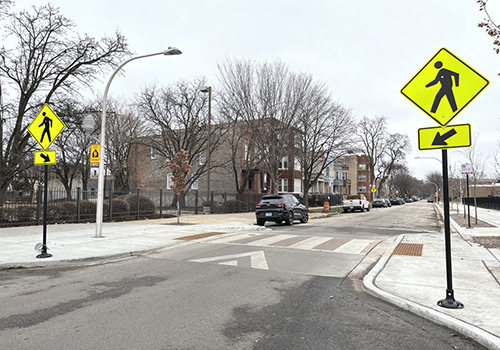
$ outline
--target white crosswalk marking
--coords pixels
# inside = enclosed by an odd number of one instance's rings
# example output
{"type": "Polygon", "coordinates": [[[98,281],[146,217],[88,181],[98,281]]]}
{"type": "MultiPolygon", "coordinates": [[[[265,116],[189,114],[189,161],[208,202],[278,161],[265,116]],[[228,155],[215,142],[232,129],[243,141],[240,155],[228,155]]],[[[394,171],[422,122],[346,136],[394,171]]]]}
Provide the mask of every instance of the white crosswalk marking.
{"type": "Polygon", "coordinates": [[[333,251],[337,253],[359,254],[370,244],[374,241],[371,240],[354,239],[344,244],[338,248],[333,251]]]}
{"type": "Polygon", "coordinates": [[[332,239],[332,237],[313,236],[303,241],[294,244],[290,246],[288,247],[290,248],[305,249],[311,249],[323,243],[332,239]]]}
{"type": "MultiPolygon", "coordinates": [[[[349,254],[360,254],[371,245],[376,244],[378,241],[362,239],[352,239],[346,242],[346,239],[320,236],[310,236],[283,234],[269,234],[241,233],[240,234],[230,235],[226,237],[218,237],[204,241],[204,243],[219,244],[227,244],[242,245],[264,247],[275,247],[291,249],[308,250],[319,250],[327,252],[349,254]]],[[[227,262],[229,265],[231,262],[227,262]]]]}

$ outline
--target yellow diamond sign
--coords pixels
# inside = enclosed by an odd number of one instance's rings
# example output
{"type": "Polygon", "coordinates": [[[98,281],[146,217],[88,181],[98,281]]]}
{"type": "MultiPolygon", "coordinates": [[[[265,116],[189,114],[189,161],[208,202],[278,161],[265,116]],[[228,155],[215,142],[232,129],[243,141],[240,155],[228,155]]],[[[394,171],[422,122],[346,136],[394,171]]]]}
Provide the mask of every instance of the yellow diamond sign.
{"type": "Polygon", "coordinates": [[[455,55],[445,48],[441,48],[424,66],[401,90],[402,94],[439,124],[445,126],[459,113],[489,84],[488,80],[455,55]]]}
{"type": "Polygon", "coordinates": [[[45,104],[40,111],[36,117],[28,127],[28,131],[32,136],[44,150],[47,150],[59,135],[66,126],[52,110],[48,104],[45,104]]]}
{"type": "Polygon", "coordinates": [[[454,148],[464,148],[472,146],[471,128],[471,124],[459,124],[457,125],[450,125],[443,127],[437,126],[439,127],[420,128],[418,131],[418,141],[420,150],[430,150],[454,148]]]}

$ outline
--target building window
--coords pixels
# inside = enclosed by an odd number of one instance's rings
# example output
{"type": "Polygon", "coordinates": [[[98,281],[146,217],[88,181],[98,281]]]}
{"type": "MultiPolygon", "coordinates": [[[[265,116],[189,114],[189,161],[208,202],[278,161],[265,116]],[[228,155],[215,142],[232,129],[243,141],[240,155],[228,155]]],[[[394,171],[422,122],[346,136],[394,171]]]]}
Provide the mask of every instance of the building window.
{"type": "Polygon", "coordinates": [[[167,176],[167,189],[172,189],[172,188],[174,185],[173,178],[173,174],[171,173],[170,172],[167,176]]]}
{"type": "Polygon", "coordinates": [[[363,182],[367,181],[366,180],[366,175],[358,175],[358,181],[363,182]]]}
{"type": "Polygon", "coordinates": [[[155,147],[151,147],[151,152],[150,150],[151,154],[151,159],[156,159],[156,149],[155,147]]]}
{"type": "Polygon", "coordinates": [[[198,189],[198,180],[197,180],[193,182],[191,186],[191,189],[196,190],[198,189]]]}
{"type": "Polygon", "coordinates": [[[246,161],[248,160],[248,156],[249,148],[248,144],[245,144],[244,149],[244,160],[246,161]]]}
{"type": "Polygon", "coordinates": [[[288,192],[288,179],[278,179],[278,192],[288,192]]]}
{"type": "Polygon", "coordinates": [[[302,191],[302,180],[300,179],[294,179],[294,193],[301,193],[302,191]]]}
{"type": "Polygon", "coordinates": [[[294,158],[294,170],[301,171],[301,166],[300,162],[298,158],[294,158]]]}
{"type": "Polygon", "coordinates": [[[287,158],[286,156],[282,158],[279,164],[279,170],[284,170],[288,169],[288,156],[287,158]]]}
{"type": "Polygon", "coordinates": [[[366,186],[358,186],[358,192],[366,192],[366,186]]]}
{"type": "Polygon", "coordinates": [[[199,165],[204,165],[206,162],[206,156],[205,152],[200,152],[199,157],[199,165]]]}
{"type": "Polygon", "coordinates": [[[367,168],[367,164],[358,164],[358,169],[361,170],[366,170],[367,168]]]}

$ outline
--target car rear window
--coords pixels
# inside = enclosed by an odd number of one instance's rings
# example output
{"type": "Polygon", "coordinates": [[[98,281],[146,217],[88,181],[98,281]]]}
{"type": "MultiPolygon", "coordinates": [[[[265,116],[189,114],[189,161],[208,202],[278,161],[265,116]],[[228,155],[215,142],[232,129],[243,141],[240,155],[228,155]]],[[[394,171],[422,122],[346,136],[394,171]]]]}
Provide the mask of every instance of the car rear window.
{"type": "Polygon", "coordinates": [[[272,197],[265,197],[261,199],[261,202],[267,202],[272,203],[283,202],[283,197],[279,196],[274,196],[272,197]]]}

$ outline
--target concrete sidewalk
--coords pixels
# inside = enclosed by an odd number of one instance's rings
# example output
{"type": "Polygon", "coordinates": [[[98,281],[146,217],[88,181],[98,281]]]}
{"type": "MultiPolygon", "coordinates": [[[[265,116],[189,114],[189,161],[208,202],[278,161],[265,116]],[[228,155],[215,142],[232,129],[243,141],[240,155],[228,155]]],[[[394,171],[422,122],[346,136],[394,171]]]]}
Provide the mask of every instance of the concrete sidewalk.
{"type": "MultiPolygon", "coordinates": [[[[428,233],[405,235],[399,237],[400,246],[386,253],[369,274],[364,277],[363,284],[366,291],[375,296],[426,318],[455,330],[473,339],[491,349],[500,349],[500,249],[487,249],[473,242],[473,237],[488,236],[500,236],[500,211],[487,210],[478,208],[478,218],[496,226],[492,228],[476,228],[470,229],[462,228],[451,219],[451,240],[454,299],[464,304],[464,309],[447,309],[437,305],[438,300],[445,299],[447,285],[445,247],[444,233],[428,233]],[[422,248],[421,254],[418,253],[418,248],[422,248]]],[[[442,214],[442,208],[436,207],[442,214]]]]}

